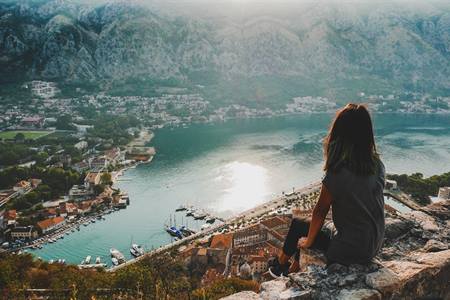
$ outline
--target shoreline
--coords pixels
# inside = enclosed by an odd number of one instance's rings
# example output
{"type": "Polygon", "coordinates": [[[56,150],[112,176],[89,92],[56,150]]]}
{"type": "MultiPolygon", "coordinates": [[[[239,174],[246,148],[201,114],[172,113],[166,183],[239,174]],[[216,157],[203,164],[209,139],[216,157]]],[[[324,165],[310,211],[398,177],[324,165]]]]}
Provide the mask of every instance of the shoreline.
{"type": "MultiPolygon", "coordinates": [[[[12,253],[18,252],[19,253],[30,249],[34,250],[41,249],[48,243],[56,243],[59,239],[63,239],[65,235],[68,235],[75,230],[79,230],[81,225],[87,226],[93,222],[94,224],[96,219],[99,221],[104,220],[104,215],[121,210],[111,206],[95,214],[79,217],[72,222],[68,222],[60,228],[47,234],[41,236],[29,242],[25,245],[17,248],[6,250],[12,253]],[[89,223],[88,225],[84,224],[89,223]]],[[[111,189],[113,189],[114,184],[118,181],[120,177],[124,175],[127,170],[134,168],[141,164],[145,164],[150,163],[153,159],[154,155],[151,155],[147,161],[135,161],[120,168],[116,171],[111,171],[111,180],[112,182],[111,189]]],[[[155,135],[153,131],[146,130],[147,134],[142,141],[146,143],[150,142],[155,135]]],[[[143,138],[141,134],[140,136],[128,144],[132,143],[137,139],[143,138]]],[[[120,191],[122,195],[127,194],[127,191],[120,191]]]]}

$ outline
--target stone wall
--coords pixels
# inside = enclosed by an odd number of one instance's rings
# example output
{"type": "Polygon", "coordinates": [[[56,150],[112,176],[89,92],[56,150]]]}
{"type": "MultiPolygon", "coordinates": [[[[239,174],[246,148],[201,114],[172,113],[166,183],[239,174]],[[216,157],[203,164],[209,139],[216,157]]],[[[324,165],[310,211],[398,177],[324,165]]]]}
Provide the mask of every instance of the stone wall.
{"type": "Polygon", "coordinates": [[[450,200],[445,200],[406,214],[387,212],[385,241],[381,251],[371,264],[363,266],[359,265],[345,266],[334,264],[325,269],[321,255],[313,251],[309,251],[302,256],[302,261],[305,265],[302,272],[290,274],[288,278],[283,278],[262,283],[260,293],[248,292],[241,292],[222,299],[226,300],[265,299],[269,300],[308,299],[444,299],[450,299],[450,251],[448,246],[450,241],[450,200]]]}

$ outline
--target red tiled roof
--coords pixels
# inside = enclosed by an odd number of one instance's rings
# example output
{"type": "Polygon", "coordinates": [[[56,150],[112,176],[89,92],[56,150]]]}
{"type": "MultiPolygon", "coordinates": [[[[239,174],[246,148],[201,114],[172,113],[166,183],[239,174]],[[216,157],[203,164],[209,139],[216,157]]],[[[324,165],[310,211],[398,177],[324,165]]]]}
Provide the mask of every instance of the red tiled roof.
{"type": "Polygon", "coordinates": [[[272,229],[275,227],[287,224],[287,222],[281,218],[277,216],[261,221],[261,223],[267,227],[272,229]]]}
{"type": "Polygon", "coordinates": [[[249,260],[251,264],[251,262],[256,262],[258,261],[261,262],[268,261],[266,260],[268,259],[263,256],[251,256],[249,260]]]}
{"type": "Polygon", "coordinates": [[[86,175],[85,181],[89,181],[87,182],[95,184],[96,179],[98,175],[98,173],[96,172],[91,172],[86,175]]]}
{"type": "Polygon", "coordinates": [[[210,247],[213,248],[226,249],[230,248],[232,244],[233,235],[232,233],[228,233],[226,234],[222,234],[214,235],[212,239],[210,247]]]}
{"type": "Polygon", "coordinates": [[[25,117],[20,121],[25,122],[39,122],[43,120],[43,117],[25,117]]]}
{"type": "Polygon", "coordinates": [[[56,225],[64,221],[64,218],[62,217],[54,217],[56,218],[52,218],[41,221],[36,224],[43,230],[55,225],[56,225]]]}
{"type": "Polygon", "coordinates": [[[15,210],[9,210],[5,212],[5,218],[9,220],[15,220],[17,217],[17,211],[15,210]]]}
{"type": "Polygon", "coordinates": [[[24,180],[22,180],[18,182],[15,185],[15,187],[21,187],[21,188],[30,186],[30,183],[24,180]]]}

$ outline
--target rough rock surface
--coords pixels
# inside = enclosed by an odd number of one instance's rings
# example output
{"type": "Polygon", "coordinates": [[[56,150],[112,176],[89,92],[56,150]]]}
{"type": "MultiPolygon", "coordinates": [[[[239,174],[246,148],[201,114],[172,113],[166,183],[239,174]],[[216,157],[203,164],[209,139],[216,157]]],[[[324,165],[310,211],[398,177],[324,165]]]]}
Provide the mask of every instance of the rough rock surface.
{"type": "MultiPolygon", "coordinates": [[[[320,262],[316,264],[313,259],[308,259],[309,264],[302,272],[290,274],[288,279],[279,279],[262,283],[259,295],[251,294],[251,298],[246,298],[245,294],[238,294],[240,298],[225,298],[229,299],[244,299],[290,300],[297,299],[363,299],[367,300],[380,299],[450,299],[450,251],[448,247],[450,240],[450,228],[449,223],[450,201],[441,201],[408,214],[388,213],[386,220],[386,237],[382,250],[370,265],[355,265],[345,266],[334,264],[326,268],[320,262]]],[[[306,255],[315,255],[312,251],[306,255]]]]}

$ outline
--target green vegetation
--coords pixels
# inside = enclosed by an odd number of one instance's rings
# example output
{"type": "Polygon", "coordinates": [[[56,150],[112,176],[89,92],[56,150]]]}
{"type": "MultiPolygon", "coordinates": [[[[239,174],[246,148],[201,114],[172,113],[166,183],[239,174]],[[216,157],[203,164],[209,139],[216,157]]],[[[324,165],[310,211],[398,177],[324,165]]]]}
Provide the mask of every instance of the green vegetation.
{"type": "Polygon", "coordinates": [[[100,270],[80,270],[72,265],[49,264],[38,260],[34,260],[30,254],[20,255],[0,255],[0,294],[8,299],[25,299],[27,295],[26,289],[50,289],[43,293],[43,296],[60,299],[120,299],[186,299],[215,299],[244,290],[257,290],[258,286],[255,282],[236,279],[218,280],[208,287],[199,288],[200,279],[192,276],[186,268],[183,262],[166,255],[144,259],[140,262],[111,273],[100,270]]]}
{"type": "Polygon", "coordinates": [[[203,288],[199,288],[193,291],[193,299],[203,300],[204,299],[219,299],[226,296],[242,291],[246,290],[250,290],[255,292],[259,292],[259,286],[257,282],[247,280],[243,280],[238,278],[230,278],[226,279],[219,280],[208,286],[203,288]]]}
{"type": "Polygon", "coordinates": [[[47,135],[51,133],[50,131],[3,131],[5,132],[0,132],[0,139],[16,140],[21,138],[19,138],[21,134],[24,136],[24,139],[30,139],[34,140],[42,137],[47,135]]]}
{"type": "Polygon", "coordinates": [[[63,115],[59,117],[58,117],[55,125],[58,130],[75,130],[75,128],[72,124],[72,117],[69,115],[63,115]]]}
{"type": "Polygon", "coordinates": [[[409,194],[420,204],[425,205],[430,203],[429,195],[437,196],[440,187],[445,186],[450,186],[450,172],[439,175],[434,175],[428,178],[424,178],[422,173],[414,173],[410,175],[404,174],[399,175],[393,174],[388,174],[386,178],[393,180],[397,182],[399,188],[403,191],[409,194]]]}
{"type": "MultiPolygon", "coordinates": [[[[49,164],[57,162],[61,157],[63,155],[70,155],[73,164],[83,159],[82,158],[82,154],[80,150],[74,148],[74,144],[78,142],[78,138],[72,136],[66,132],[46,132],[41,134],[39,138],[33,139],[29,139],[29,135],[28,132],[15,131],[15,135],[9,134],[14,140],[4,142],[0,142],[0,166],[11,166],[31,161],[35,161],[37,166],[43,166],[47,163],[49,164]],[[52,155],[52,159],[49,161],[46,160],[52,155]],[[59,152],[63,149],[63,153],[59,152]]],[[[11,132],[3,132],[3,134],[9,133],[11,132]]],[[[37,133],[32,131],[29,133],[37,133]]]]}
{"type": "Polygon", "coordinates": [[[45,168],[35,167],[29,168],[11,167],[0,172],[0,189],[10,188],[16,183],[21,180],[26,180],[30,178],[42,179],[42,184],[35,189],[35,190],[13,200],[8,203],[8,207],[20,210],[29,209],[40,202],[56,198],[67,193],[72,185],[81,183],[84,177],[84,175],[71,170],[65,170],[61,168],[45,168]]]}
{"type": "Polygon", "coordinates": [[[94,127],[88,130],[88,138],[93,139],[100,138],[107,141],[109,140],[111,146],[124,145],[128,143],[133,139],[132,135],[128,133],[127,129],[133,127],[139,126],[140,122],[136,117],[132,116],[120,116],[102,115],[95,119],[93,122],[94,127]]]}
{"type": "Polygon", "coordinates": [[[36,154],[36,151],[30,150],[28,146],[24,144],[8,143],[0,143],[0,165],[5,166],[16,164],[23,162],[22,160],[29,158],[31,161],[31,157],[36,154]]]}

